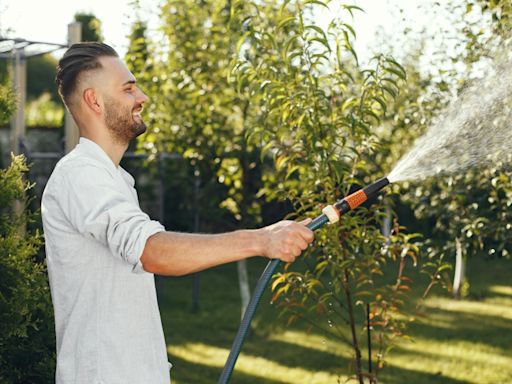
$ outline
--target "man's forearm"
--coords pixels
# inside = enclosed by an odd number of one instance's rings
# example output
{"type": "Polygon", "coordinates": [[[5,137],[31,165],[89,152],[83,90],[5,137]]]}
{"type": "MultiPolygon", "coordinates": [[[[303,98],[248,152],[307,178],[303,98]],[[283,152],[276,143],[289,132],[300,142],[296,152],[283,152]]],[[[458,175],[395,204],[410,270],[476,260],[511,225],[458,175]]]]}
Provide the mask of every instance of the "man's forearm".
{"type": "Polygon", "coordinates": [[[154,274],[180,276],[195,272],[226,263],[241,260],[253,256],[260,255],[264,256],[264,251],[261,246],[264,242],[264,234],[260,228],[253,230],[241,230],[228,233],[207,235],[172,232],[160,232],[148,238],[141,260],[145,270],[154,274]]]}

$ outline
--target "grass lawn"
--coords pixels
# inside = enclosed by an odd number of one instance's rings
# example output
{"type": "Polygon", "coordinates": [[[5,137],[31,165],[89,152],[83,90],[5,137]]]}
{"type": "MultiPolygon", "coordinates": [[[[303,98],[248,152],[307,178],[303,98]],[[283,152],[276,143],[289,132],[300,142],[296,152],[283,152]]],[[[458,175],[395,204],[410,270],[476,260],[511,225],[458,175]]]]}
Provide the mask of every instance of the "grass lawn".
{"type": "MultiPolygon", "coordinates": [[[[388,384],[414,383],[418,384],[435,383],[458,384],[462,383],[495,384],[512,383],[512,261],[500,260],[487,261],[476,259],[469,261],[470,293],[469,299],[457,301],[450,299],[446,293],[437,291],[426,302],[428,317],[420,319],[411,326],[412,341],[404,341],[389,354],[388,365],[382,372],[379,383],[388,384]]],[[[171,374],[173,384],[191,384],[216,383],[226,359],[240,321],[240,303],[235,265],[228,265],[200,273],[200,311],[192,314],[191,307],[192,281],[190,277],[178,278],[163,278],[159,281],[160,305],[170,359],[174,365],[171,374]]],[[[284,327],[284,320],[278,318],[278,312],[269,302],[269,292],[262,301],[254,322],[255,330],[246,341],[239,358],[231,382],[235,384],[292,383],[323,384],[345,382],[351,360],[350,350],[346,346],[314,333],[307,334],[301,326],[284,327]]],[[[254,259],[249,262],[251,278],[256,281],[265,264],[263,260],[254,259]]]]}

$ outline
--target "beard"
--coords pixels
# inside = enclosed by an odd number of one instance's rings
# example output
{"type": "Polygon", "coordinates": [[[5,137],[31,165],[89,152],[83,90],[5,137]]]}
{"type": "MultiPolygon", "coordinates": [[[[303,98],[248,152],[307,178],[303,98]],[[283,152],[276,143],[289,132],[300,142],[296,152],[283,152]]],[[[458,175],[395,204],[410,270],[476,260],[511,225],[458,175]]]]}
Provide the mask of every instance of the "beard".
{"type": "Polygon", "coordinates": [[[140,105],[132,109],[124,107],[118,102],[112,99],[105,99],[105,123],[114,140],[122,144],[127,144],[132,140],[146,131],[147,127],[142,119],[138,119],[133,116],[134,109],[140,108],[140,105]]]}

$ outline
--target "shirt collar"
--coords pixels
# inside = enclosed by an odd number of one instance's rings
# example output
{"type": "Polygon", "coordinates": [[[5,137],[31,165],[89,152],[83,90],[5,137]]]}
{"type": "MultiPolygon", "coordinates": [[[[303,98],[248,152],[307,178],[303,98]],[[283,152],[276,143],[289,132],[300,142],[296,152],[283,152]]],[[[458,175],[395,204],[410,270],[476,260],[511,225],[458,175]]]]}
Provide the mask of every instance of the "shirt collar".
{"type": "Polygon", "coordinates": [[[112,160],[102,148],[95,142],[91,140],[84,137],[80,137],[78,147],[78,149],[85,152],[101,162],[112,172],[117,173],[118,169],[112,160]]]}

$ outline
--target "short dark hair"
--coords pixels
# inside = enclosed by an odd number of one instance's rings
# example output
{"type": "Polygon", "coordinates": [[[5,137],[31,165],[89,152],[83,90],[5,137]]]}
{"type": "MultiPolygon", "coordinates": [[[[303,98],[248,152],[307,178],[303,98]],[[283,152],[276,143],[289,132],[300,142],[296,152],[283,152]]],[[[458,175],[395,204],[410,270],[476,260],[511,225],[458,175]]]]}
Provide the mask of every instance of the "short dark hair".
{"type": "Polygon", "coordinates": [[[66,105],[68,105],[69,96],[75,89],[78,77],[83,72],[101,68],[102,66],[98,59],[105,56],[115,57],[119,57],[116,51],[107,44],[95,42],[82,42],[71,45],[60,60],[57,67],[56,82],[59,93],[66,105]]]}

